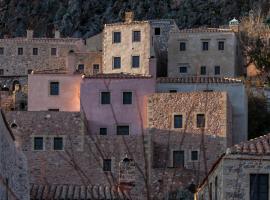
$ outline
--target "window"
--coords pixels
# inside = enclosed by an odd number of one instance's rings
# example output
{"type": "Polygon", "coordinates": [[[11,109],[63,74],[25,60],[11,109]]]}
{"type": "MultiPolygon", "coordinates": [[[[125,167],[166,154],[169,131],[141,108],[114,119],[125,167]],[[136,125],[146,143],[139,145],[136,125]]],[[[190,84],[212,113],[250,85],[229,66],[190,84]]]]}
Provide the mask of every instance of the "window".
{"type": "Polygon", "coordinates": [[[99,64],[93,64],[93,74],[98,74],[99,72],[99,64]]]}
{"type": "Polygon", "coordinates": [[[184,151],[173,151],[173,167],[184,167],[184,151]]]}
{"type": "Polygon", "coordinates": [[[197,161],[198,159],[198,151],[191,151],[191,160],[193,161],[197,161]]]}
{"type": "Polygon", "coordinates": [[[218,200],[218,178],[216,175],[215,180],[215,188],[214,191],[215,189],[214,193],[215,191],[214,196],[214,200],[218,200]]]}
{"type": "Polygon", "coordinates": [[[23,48],[18,48],[18,55],[23,55],[23,48]]]}
{"type": "Polygon", "coordinates": [[[186,43],[184,42],[180,42],[180,51],[185,51],[186,49],[186,43]]]}
{"type": "Polygon", "coordinates": [[[129,126],[127,125],[119,125],[121,126],[117,126],[117,135],[129,135],[129,126]]]}
{"type": "Polygon", "coordinates": [[[113,69],[120,69],[121,67],[121,57],[113,57],[113,69]]]}
{"type": "Polygon", "coordinates": [[[141,32],[139,31],[133,31],[133,42],[140,42],[141,40],[141,32]]]}
{"type": "Polygon", "coordinates": [[[4,75],[4,69],[0,69],[0,75],[4,75]]]}
{"type": "Polygon", "coordinates": [[[27,72],[27,74],[31,74],[33,70],[32,69],[28,69],[27,72]]]}
{"type": "Polygon", "coordinates": [[[131,104],[132,104],[132,92],[123,92],[123,103],[124,105],[131,104]]]}
{"type": "Polygon", "coordinates": [[[207,42],[202,42],[202,50],[204,51],[208,51],[209,47],[209,43],[207,42]]]}
{"type": "Polygon", "coordinates": [[[43,142],[43,137],[34,137],[34,150],[43,150],[43,145],[44,147],[43,142]]]}
{"type": "Polygon", "coordinates": [[[107,135],[107,128],[100,128],[100,135],[107,135]]]}
{"type": "Polygon", "coordinates": [[[186,66],[183,66],[179,67],[179,73],[187,73],[187,67],[186,66]]]}
{"type": "Polygon", "coordinates": [[[61,137],[54,137],[54,142],[53,143],[54,145],[53,146],[54,150],[63,150],[63,138],[61,137]]]}
{"type": "Polygon", "coordinates": [[[212,183],[210,183],[209,192],[209,196],[210,198],[208,199],[212,200],[212,183]]]}
{"type": "Polygon", "coordinates": [[[51,56],[56,56],[57,54],[57,49],[55,48],[51,48],[51,56]]]}
{"type": "Polygon", "coordinates": [[[4,48],[2,47],[0,47],[0,55],[4,55],[4,48]]]}
{"type": "Polygon", "coordinates": [[[59,109],[53,108],[52,109],[48,109],[48,111],[59,112],[59,109]]]}
{"type": "Polygon", "coordinates": [[[59,82],[50,82],[50,95],[59,95],[59,82]]]}
{"type": "Polygon", "coordinates": [[[110,104],[110,92],[101,92],[101,104],[110,104]]]}
{"type": "Polygon", "coordinates": [[[269,186],[269,175],[267,174],[250,174],[250,200],[268,200],[269,186]]]}
{"type": "Polygon", "coordinates": [[[84,71],[84,64],[79,64],[78,67],[78,72],[83,73],[84,71]]]}
{"type": "Polygon", "coordinates": [[[197,121],[196,119],[197,123],[197,128],[204,128],[205,126],[205,115],[203,114],[197,114],[197,121]]]}
{"type": "Polygon", "coordinates": [[[103,171],[106,171],[104,172],[108,171],[107,172],[110,171],[111,171],[111,159],[104,159],[103,162],[103,171]]]}
{"type": "Polygon", "coordinates": [[[220,66],[215,66],[214,71],[215,75],[220,75],[220,66]]]}
{"type": "Polygon", "coordinates": [[[206,75],[206,66],[201,66],[200,71],[201,76],[202,75],[206,75]]]}
{"type": "Polygon", "coordinates": [[[140,56],[132,56],[132,68],[139,68],[140,66],[140,56]]]}
{"type": "Polygon", "coordinates": [[[38,55],[38,48],[33,48],[33,55],[38,55]]]}
{"type": "Polygon", "coordinates": [[[156,27],[155,30],[155,35],[160,35],[161,31],[160,32],[160,27],[156,27]]]}
{"type": "Polygon", "coordinates": [[[174,115],[174,128],[183,128],[183,116],[181,115],[174,115]]]}
{"type": "Polygon", "coordinates": [[[113,43],[121,43],[121,32],[113,32],[113,43]]]}
{"type": "Polygon", "coordinates": [[[218,50],[224,50],[224,41],[219,41],[218,44],[218,50]]]}
{"type": "Polygon", "coordinates": [[[177,93],[177,90],[171,89],[173,90],[169,90],[169,93],[177,93]]]}

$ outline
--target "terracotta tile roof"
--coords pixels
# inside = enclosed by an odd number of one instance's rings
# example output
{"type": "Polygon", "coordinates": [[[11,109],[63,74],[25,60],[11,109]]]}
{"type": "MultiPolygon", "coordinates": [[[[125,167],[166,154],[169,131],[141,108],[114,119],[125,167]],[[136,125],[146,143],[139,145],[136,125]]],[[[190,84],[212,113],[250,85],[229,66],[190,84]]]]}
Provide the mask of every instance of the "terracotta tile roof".
{"type": "Polygon", "coordinates": [[[268,134],[254,139],[248,140],[250,141],[243,142],[234,146],[229,149],[229,153],[232,154],[241,154],[260,155],[270,155],[270,133],[268,134]]]}
{"type": "Polygon", "coordinates": [[[242,83],[242,80],[234,78],[218,77],[214,77],[198,76],[190,77],[186,76],[188,77],[165,77],[159,78],[157,79],[157,83],[242,83]]]}
{"type": "Polygon", "coordinates": [[[105,74],[104,72],[104,74],[100,74],[84,76],[84,78],[95,79],[145,79],[152,78],[152,76],[150,75],[137,74],[123,73],[109,73],[105,74]]]}
{"type": "Polygon", "coordinates": [[[60,68],[58,69],[50,69],[36,70],[33,71],[32,74],[66,74],[67,72],[68,71],[64,68],[60,68]]]}
{"type": "Polygon", "coordinates": [[[75,200],[81,199],[79,200],[99,200],[103,199],[118,200],[126,199],[124,200],[130,199],[130,196],[126,193],[122,193],[121,191],[116,189],[115,187],[105,186],[95,185],[97,186],[87,185],[89,186],[81,185],[69,185],[65,184],[61,185],[56,184],[54,185],[43,185],[31,184],[30,195],[30,199],[33,200],[45,200],[43,199],[52,200],[58,200],[62,199],[75,200]]]}
{"type": "Polygon", "coordinates": [[[215,33],[216,32],[229,32],[234,33],[232,29],[226,28],[210,28],[200,27],[202,28],[197,28],[185,29],[181,29],[177,31],[173,31],[172,33],[194,33],[209,32],[207,33],[211,32],[215,33]]]}

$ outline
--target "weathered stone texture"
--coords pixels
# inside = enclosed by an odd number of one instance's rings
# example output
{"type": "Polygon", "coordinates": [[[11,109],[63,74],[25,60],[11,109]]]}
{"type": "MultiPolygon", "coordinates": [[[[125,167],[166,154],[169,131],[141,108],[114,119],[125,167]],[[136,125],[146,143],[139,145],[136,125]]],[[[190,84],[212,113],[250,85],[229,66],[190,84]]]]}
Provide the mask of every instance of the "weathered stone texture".
{"type": "Polygon", "coordinates": [[[14,139],[12,133],[10,132],[4,119],[2,113],[0,115],[0,125],[1,129],[0,134],[0,199],[9,199],[13,200],[17,199],[24,200],[29,200],[29,187],[27,161],[25,156],[20,149],[16,147],[14,139]]]}

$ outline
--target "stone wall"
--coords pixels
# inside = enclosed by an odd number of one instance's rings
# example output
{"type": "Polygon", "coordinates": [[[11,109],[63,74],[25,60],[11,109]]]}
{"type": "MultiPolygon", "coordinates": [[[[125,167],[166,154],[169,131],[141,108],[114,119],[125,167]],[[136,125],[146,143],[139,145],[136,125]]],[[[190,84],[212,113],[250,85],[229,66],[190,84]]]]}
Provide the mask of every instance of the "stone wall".
{"type": "Polygon", "coordinates": [[[148,103],[148,116],[149,132],[151,136],[152,146],[151,165],[154,169],[151,169],[151,178],[156,181],[160,179],[163,183],[163,187],[159,182],[155,183],[157,187],[161,187],[165,190],[171,187],[175,188],[184,188],[192,184],[198,184],[218,157],[231,145],[231,107],[228,98],[227,93],[223,92],[193,92],[189,93],[158,93],[149,96],[148,103]],[[173,167],[173,151],[184,151],[184,168],[173,167]],[[204,113],[206,117],[206,129],[196,128],[196,114],[204,113]],[[181,114],[183,117],[183,128],[177,129],[173,127],[173,114],[181,114]],[[191,151],[198,151],[198,160],[191,160],[191,151]],[[164,180],[161,179],[163,173],[164,180]]]}
{"type": "Polygon", "coordinates": [[[38,70],[49,69],[62,68],[66,66],[66,58],[69,52],[72,51],[76,52],[79,51],[84,51],[85,48],[82,39],[62,38],[9,38],[5,39],[0,39],[0,48],[4,48],[3,55],[0,55],[0,69],[4,69],[4,76],[27,75],[30,70],[38,70]],[[51,55],[51,48],[56,48],[57,50],[56,55],[51,55]],[[18,48],[23,48],[23,55],[18,55],[18,48]],[[33,48],[38,48],[38,55],[33,55],[33,48]]]}
{"type": "Polygon", "coordinates": [[[1,111],[0,118],[0,125],[1,129],[0,134],[0,199],[5,199],[18,200],[16,199],[25,200],[29,200],[29,192],[30,194],[29,187],[30,187],[28,178],[28,170],[27,161],[25,156],[22,152],[19,147],[16,147],[14,137],[7,126],[9,126],[5,121],[5,119],[1,111]]]}
{"type": "Polygon", "coordinates": [[[237,59],[238,55],[237,52],[238,44],[237,38],[234,32],[229,29],[224,30],[198,29],[193,29],[185,31],[177,31],[171,32],[169,41],[168,50],[168,77],[192,76],[196,76],[200,75],[200,66],[206,66],[206,76],[215,76],[215,66],[220,66],[220,75],[216,76],[221,76],[232,77],[239,76],[238,70],[242,66],[238,66],[237,59]],[[209,51],[202,51],[202,42],[208,42],[209,46],[209,51]],[[218,50],[218,42],[223,40],[224,44],[224,50],[218,50]],[[186,51],[180,51],[180,42],[184,42],[186,45],[186,51]],[[180,73],[179,68],[187,66],[187,73],[180,73]]]}

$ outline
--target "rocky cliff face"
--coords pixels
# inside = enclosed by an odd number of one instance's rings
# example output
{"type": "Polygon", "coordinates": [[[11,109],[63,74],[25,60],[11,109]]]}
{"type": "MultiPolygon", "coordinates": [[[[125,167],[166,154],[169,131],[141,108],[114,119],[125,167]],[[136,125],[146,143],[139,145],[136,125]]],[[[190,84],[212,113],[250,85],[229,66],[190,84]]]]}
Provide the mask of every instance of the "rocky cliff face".
{"type": "Polygon", "coordinates": [[[217,26],[223,24],[227,24],[228,21],[234,17],[239,17],[247,14],[250,9],[259,2],[263,3],[265,9],[269,4],[269,0],[192,0],[0,0],[0,37],[6,34],[12,36],[24,36],[26,28],[31,27],[36,30],[36,36],[50,36],[54,27],[58,27],[64,36],[89,37],[101,31],[104,23],[119,21],[122,19],[123,13],[127,10],[133,10],[137,19],[171,18],[175,19],[181,28],[205,25],[217,26]]]}

